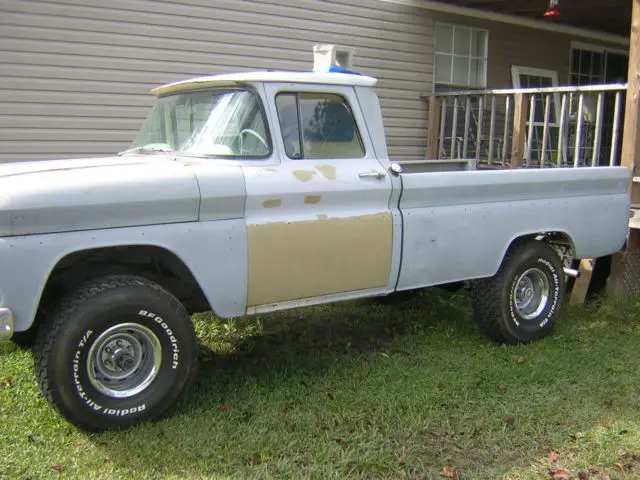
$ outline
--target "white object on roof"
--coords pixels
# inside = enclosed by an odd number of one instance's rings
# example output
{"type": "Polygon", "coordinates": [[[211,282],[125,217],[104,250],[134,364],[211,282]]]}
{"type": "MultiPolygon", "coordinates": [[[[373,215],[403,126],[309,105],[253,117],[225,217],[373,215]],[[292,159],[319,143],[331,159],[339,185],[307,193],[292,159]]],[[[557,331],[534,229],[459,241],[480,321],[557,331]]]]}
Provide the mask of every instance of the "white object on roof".
{"type": "Polygon", "coordinates": [[[243,84],[255,82],[313,83],[318,84],[323,84],[357,86],[373,86],[378,82],[376,78],[364,75],[332,72],[300,72],[278,71],[257,71],[207,76],[199,77],[164,85],[151,90],[153,94],[160,96],[183,91],[213,87],[243,84]]]}
{"type": "Polygon", "coordinates": [[[353,67],[353,58],[355,53],[355,49],[332,44],[313,45],[314,62],[313,67],[313,72],[328,72],[332,65],[338,65],[338,66],[351,71],[353,67]]]}

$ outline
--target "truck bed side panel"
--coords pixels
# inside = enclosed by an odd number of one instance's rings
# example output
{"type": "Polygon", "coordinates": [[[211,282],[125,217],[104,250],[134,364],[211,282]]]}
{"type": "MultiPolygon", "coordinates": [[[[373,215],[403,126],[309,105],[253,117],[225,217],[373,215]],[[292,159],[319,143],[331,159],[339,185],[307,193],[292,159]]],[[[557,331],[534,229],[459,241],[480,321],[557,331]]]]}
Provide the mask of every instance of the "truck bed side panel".
{"type": "Polygon", "coordinates": [[[623,247],[627,232],[630,207],[630,200],[626,190],[630,180],[630,173],[625,167],[600,167],[598,168],[415,173],[403,175],[403,192],[400,202],[404,227],[402,263],[398,289],[426,286],[468,279],[488,277],[496,273],[508,247],[513,240],[524,235],[542,232],[562,232],[570,235],[576,258],[591,258],[614,253],[623,247]]]}

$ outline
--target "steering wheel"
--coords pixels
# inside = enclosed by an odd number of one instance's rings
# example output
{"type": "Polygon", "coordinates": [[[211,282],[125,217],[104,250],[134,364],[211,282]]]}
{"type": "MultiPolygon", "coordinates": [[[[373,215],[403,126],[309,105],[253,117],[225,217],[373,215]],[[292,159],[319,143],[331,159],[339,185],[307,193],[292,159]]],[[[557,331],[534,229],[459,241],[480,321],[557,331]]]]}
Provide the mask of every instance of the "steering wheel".
{"type": "Polygon", "coordinates": [[[246,129],[241,130],[238,135],[239,135],[240,143],[240,152],[242,155],[243,151],[243,134],[248,133],[250,134],[259,140],[264,146],[267,152],[269,151],[269,147],[265,139],[253,129],[246,128],[246,129]]]}

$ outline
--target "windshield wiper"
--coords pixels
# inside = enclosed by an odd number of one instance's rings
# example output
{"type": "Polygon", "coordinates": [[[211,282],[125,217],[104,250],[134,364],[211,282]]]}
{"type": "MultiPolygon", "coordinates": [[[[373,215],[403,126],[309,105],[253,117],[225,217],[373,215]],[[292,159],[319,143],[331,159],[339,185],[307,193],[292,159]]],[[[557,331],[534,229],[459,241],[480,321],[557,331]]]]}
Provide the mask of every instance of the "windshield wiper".
{"type": "Polygon", "coordinates": [[[153,146],[138,146],[140,147],[135,147],[122,151],[117,154],[119,156],[129,153],[158,153],[156,152],[166,153],[174,151],[173,149],[163,147],[153,146]]]}

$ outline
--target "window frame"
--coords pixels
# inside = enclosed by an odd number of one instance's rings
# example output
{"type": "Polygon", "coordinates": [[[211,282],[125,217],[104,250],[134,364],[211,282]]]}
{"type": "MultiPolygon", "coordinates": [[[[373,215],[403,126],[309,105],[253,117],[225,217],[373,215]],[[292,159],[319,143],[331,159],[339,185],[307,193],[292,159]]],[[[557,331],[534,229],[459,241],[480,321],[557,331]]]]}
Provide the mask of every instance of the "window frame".
{"type": "Polygon", "coordinates": [[[361,128],[355,111],[351,103],[343,91],[334,91],[310,89],[298,89],[294,90],[286,89],[275,91],[273,98],[273,104],[275,111],[275,120],[278,125],[279,135],[279,139],[283,146],[283,152],[289,160],[296,161],[307,160],[307,161],[330,160],[356,160],[368,157],[368,148],[364,137],[361,132],[361,128]],[[347,107],[351,116],[355,130],[356,135],[362,149],[362,154],[358,156],[334,157],[315,157],[311,158],[305,157],[304,150],[304,134],[302,126],[302,120],[300,100],[300,95],[314,95],[335,96],[340,97],[342,101],[347,107]],[[300,143],[300,157],[292,157],[287,153],[281,126],[277,100],[280,95],[293,95],[295,99],[298,128],[298,140],[300,143]]]}
{"type": "Polygon", "coordinates": [[[486,89],[488,81],[489,49],[489,40],[490,30],[483,28],[461,24],[437,21],[434,24],[433,70],[433,88],[435,93],[437,86],[443,86],[457,88],[461,88],[467,90],[474,89],[486,89]],[[469,55],[462,55],[454,53],[454,46],[451,52],[443,51],[438,50],[437,39],[437,30],[439,26],[452,27],[452,45],[455,46],[455,40],[456,28],[461,29],[466,29],[470,31],[470,43],[474,32],[484,32],[484,57],[473,56],[470,48],[469,55]],[[453,58],[466,58],[471,63],[472,60],[479,60],[483,66],[483,70],[481,84],[478,85],[469,83],[471,72],[471,67],[467,74],[468,84],[459,84],[453,82],[453,71],[454,65],[453,58]],[[448,55],[451,59],[451,70],[448,82],[438,82],[437,77],[436,65],[438,55],[448,55]]]}

